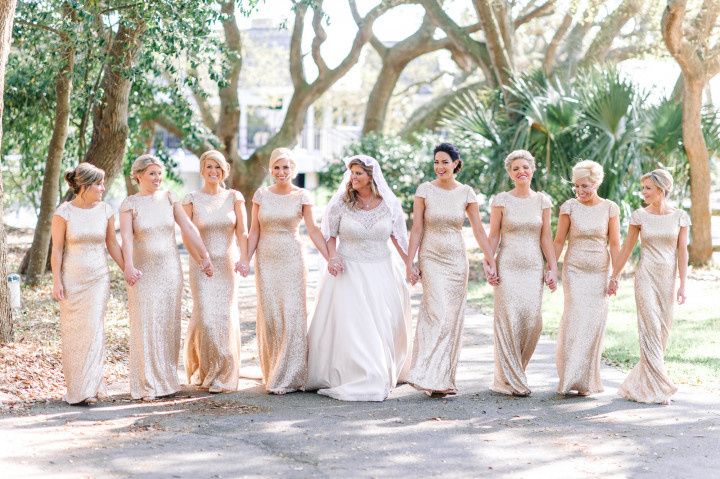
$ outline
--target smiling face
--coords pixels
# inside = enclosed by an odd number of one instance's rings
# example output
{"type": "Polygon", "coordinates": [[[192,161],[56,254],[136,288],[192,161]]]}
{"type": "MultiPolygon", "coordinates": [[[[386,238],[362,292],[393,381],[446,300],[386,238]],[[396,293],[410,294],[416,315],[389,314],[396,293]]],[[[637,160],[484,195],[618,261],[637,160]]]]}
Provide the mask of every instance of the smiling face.
{"type": "Polygon", "coordinates": [[[277,185],[285,185],[292,181],[292,168],[289,160],[285,158],[281,158],[273,163],[271,174],[274,180],[277,185]]]}
{"type": "Polygon", "coordinates": [[[350,167],[350,181],[352,188],[356,191],[369,187],[372,181],[372,177],[359,165],[355,164],[350,167]]]}
{"type": "Polygon", "coordinates": [[[661,202],[665,196],[664,191],[660,188],[649,178],[646,178],[641,181],[641,193],[646,204],[650,204],[657,203],[661,202]]]}
{"type": "Polygon", "coordinates": [[[210,159],[206,159],[204,163],[201,175],[204,181],[209,184],[219,184],[223,181],[224,177],[224,173],[221,167],[217,161],[210,159]]]}
{"type": "Polygon", "coordinates": [[[90,203],[94,203],[102,200],[103,195],[105,191],[105,187],[104,178],[88,186],[83,188],[78,195],[85,201],[90,203]]]}
{"type": "Polygon", "coordinates": [[[160,187],[162,182],[163,170],[159,165],[151,164],[143,171],[137,174],[137,178],[138,184],[141,190],[150,193],[156,192],[160,187]]]}
{"type": "Polygon", "coordinates": [[[589,202],[593,201],[597,193],[597,185],[588,178],[586,177],[574,181],[573,185],[573,189],[576,195],[576,198],[581,202],[589,202]]]}
{"type": "Polygon", "coordinates": [[[434,171],[438,179],[450,179],[454,177],[454,172],[460,160],[453,161],[449,154],[443,151],[438,151],[434,157],[434,171]]]}
{"type": "Polygon", "coordinates": [[[514,183],[519,185],[530,184],[533,174],[533,170],[531,164],[526,159],[520,158],[512,161],[508,169],[508,173],[511,179],[514,183]]]}

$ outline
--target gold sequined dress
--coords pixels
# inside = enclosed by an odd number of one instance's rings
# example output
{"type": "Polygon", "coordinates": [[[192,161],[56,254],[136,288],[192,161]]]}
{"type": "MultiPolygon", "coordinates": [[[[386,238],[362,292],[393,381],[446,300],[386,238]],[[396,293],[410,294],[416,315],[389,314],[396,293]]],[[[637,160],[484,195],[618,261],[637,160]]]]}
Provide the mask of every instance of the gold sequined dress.
{"type": "Polygon", "coordinates": [[[266,186],[257,190],[253,198],[259,209],[260,232],[255,258],[255,276],[258,301],[256,331],[259,358],[266,390],[275,393],[292,392],[304,388],[307,375],[307,341],[306,274],[303,246],[298,234],[298,228],[303,216],[303,205],[311,204],[309,193],[302,188],[283,195],[273,193],[266,186]]]}
{"type": "Polygon", "coordinates": [[[142,272],[142,277],[132,286],[128,286],[128,299],[130,326],[129,376],[131,395],[134,399],[163,396],[176,392],[180,389],[177,371],[181,344],[180,330],[181,320],[181,299],[183,284],[182,270],[175,238],[175,224],[173,206],[176,200],[170,191],[160,191],[150,195],[132,195],[124,200],[120,208],[121,212],[130,211],[132,215],[133,237],[133,265],[142,272]]]}
{"type": "Polygon", "coordinates": [[[65,202],[53,213],[66,221],[65,242],[62,261],[61,276],[65,297],[60,303],[60,325],[62,360],[62,366],[67,392],[63,399],[72,405],[105,393],[103,378],[104,340],[104,319],[110,292],[110,282],[106,251],[106,235],[108,219],[113,216],[112,208],[102,201],[90,209],[77,208],[69,202],[65,202]]]}
{"type": "Polygon", "coordinates": [[[224,189],[213,195],[198,191],[186,195],[182,204],[192,204],[192,221],[196,225],[213,264],[213,277],[206,277],[195,261],[190,261],[189,282],[193,300],[193,309],[188,328],[185,346],[185,369],[189,383],[216,391],[231,391],[237,389],[239,375],[241,339],[239,324],[238,293],[237,276],[234,269],[239,256],[235,232],[237,220],[234,204],[245,201],[240,192],[224,189]]]}
{"type": "Polygon", "coordinates": [[[540,244],[543,210],[552,207],[549,197],[544,194],[535,192],[526,198],[516,197],[506,191],[493,198],[492,207],[503,207],[503,213],[499,244],[496,259],[500,284],[495,287],[494,302],[494,346],[495,368],[492,390],[500,393],[525,395],[530,393],[525,370],[534,351],[542,329],[541,305],[544,282],[544,259],[540,244]]]}
{"type": "Polygon", "coordinates": [[[329,214],[331,236],[338,238],[339,243],[337,251],[343,262],[344,271],[334,277],[326,273],[321,280],[317,303],[308,332],[308,389],[336,399],[348,401],[383,401],[396,385],[408,357],[410,328],[410,299],[401,262],[394,260],[388,243],[393,230],[391,209],[383,202],[377,207],[368,211],[351,208],[341,202],[329,214]]]}
{"type": "Polygon", "coordinates": [[[673,318],[673,310],[675,294],[675,279],[677,275],[677,245],[680,228],[690,226],[690,219],[686,212],[677,210],[665,215],[656,215],[639,208],[631,215],[630,224],[640,226],[641,257],[635,273],[635,296],[637,312],[640,350],[640,361],[631,371],[619,389],[619,394],[629,400],[646,403],[661,403],[669,399],[678,390],[667,374],[664,362],[664,353],[666,349],[673,318]]]}
{"type": "Polygon", "coordinates": [[[424,199],[423,235],[421,240],[419,254],[419,267],[422,273],[423,296],[419,311],[413,349],[412,363],[407,382],[418,388],[433,391],[456,392],[455,377],[460,350],[465,311],[469,267],[462,230],[468,204],[477,205],[477,200],[472,188],[466,185],[460,185],[451,190],[445,190],[426,181],[417,188],[416,196],[424,199]]]}
{"type": "Polygon", "coordinates": [[[614,202],[605,199],[595,205],[586,206],[573,197],[562,204],[560,214],[568,215],[570,222],[567,250],[565,254],[562,271],[564,307],[557,340],[556,363],[559,378],[558,393],[565,394],[571,391],[582,393],[597,393],[603,391],[600,373],[602,347],[608,312],[608,298],[606,291],[610,273],[610,257],[608,249],[608,226],[610,218],[619,216],[619,208],[614,202]]]}

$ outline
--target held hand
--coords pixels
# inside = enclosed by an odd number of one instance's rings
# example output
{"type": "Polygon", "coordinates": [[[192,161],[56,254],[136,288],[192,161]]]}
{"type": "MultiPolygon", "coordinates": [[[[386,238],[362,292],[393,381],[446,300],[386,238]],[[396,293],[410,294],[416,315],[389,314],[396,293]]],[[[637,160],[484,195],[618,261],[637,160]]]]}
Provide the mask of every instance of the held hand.
{"type": "Polygon", "coordinates": [[[235,267],[235,271],[239,273],[243,277],[247,277],[249,273],[249,266],[247,261],[243,260],[239,260],[236,264],[235,267]]]}
{"type": "Polygon", "coordinates": [[[496,265],[494,261],[489,262],[485,260],[483,262],[483,268],[485,275],[486,279],[490,285],[495,286],[500,283],[500,279],[497,274],[496,265]]]}
{"type": "Polygon", "coordinates": [[[553,293],[557,288],[557,280],[555,271],[550,270],[546,272],[545,277],[545,283],[553,293]]]}
{"type": "Polygon", "coordinates": [[[606,292],[608,296],[616,295],[619,285],[619,283],[617,279],[611,278],[609,281],[606,292]]]}
{"type": "Polygon", "coordinates": [[[686,300],[685,288],[684,284],[681,284],[678,289],[677,292],[677,303],[680,305],[684,304],[686,300]]]}
{"type": "Polygon", "coordinates": [[[328,263],[328,271],[332,276],[336,276],[344,271],[344,269],[342,261],[339,257],[335,256],[336,257],[332,257],[328,263]]]}
{"type": "Polygon", "coordinates": [[[142,276],[142,272],[134,267],[132,266],[126,266],[124,272],[124,276],[126,281],[128,285],[133,286],[142,276]]]}
{"type": "Polygon", "coordinates": [[[52,292],[52,296],[54,300],[59,301],[63,301],[65,298],[63,285],[62,284],[58,282],[59,283],[54,283],[52,292]]]}
{"type": "Polygon", "coordinates": [[[407,280],[410,284],[414,286],[419,280],[421,276],[421,272],[416,265],[407,264],[406,267],[406,276],[407,280]]]}
{"type": "Polygon", "coordinates": [[[208,277],[212,277],[213,275],[213,266],[211,260],[208,258],[204,258],[200,266],[200,270],[208,277]]]}

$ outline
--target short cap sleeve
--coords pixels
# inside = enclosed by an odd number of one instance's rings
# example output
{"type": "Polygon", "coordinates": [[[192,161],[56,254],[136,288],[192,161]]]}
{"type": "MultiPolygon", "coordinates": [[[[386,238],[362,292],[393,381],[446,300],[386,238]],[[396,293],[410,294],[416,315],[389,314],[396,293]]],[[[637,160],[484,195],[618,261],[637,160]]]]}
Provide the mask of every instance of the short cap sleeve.
{"type": "Polygon", "coordinates": [[[301,199],[300,201],[301,205],[313,205],[313,202],[309,192],[305,189],[301,189],[301,199]]]}
{"type": "Polygon", "coordinates": [[[474,191],[471,186],[467,185],[465,186],[466,192],[466,196],[465,200],[466,204],[478,203],[477,197],[474,191]]]}
{"type": "Polygon", "coordinates": [[[262,199],[264,188],[262,187],[256,190],[253,196],[252,201],[254,203],[260,205],[262,204],[262,199]]]}
{"type": "Polygon", "coordinates": [[[630,219],[629,224],[632,225],[640,226],[642,224],[641,213],[641,209],[638,209],[632,212],[630,219]]]}
{"type": "Polygon", "coordinates": [[[69,217],[69,204],[68,202],[64,202],[55,210],[54,214],[62,218],[66,221],[68,221],[69,217]]]}
{"type": "Polygon", "coordinates": [[[114,211],[112,207],[107,203],[103,202],[103,205],[106,219],[110,219],[114,214],[114,211]]]}
{"type": "Polygon", "coordinates": [[[119,209],[120,213],[122,213],[127,211],[131,212],[132,216],[135,217],[136,213],[135,200],[134,195],[125,198],[121,204],[119,209]]]}
{"type": "Polygon", "coordinates": [[[552,201],[550,197],[546,194],[541,192],[540,194],[541,196],[541,205],[542,209],[545,209],[552,208],[552,201]]]}
{"type": "Polygon", "coordinates": [[[493,197],[491,204],[492,207],[500,207],[504,208],[506,205],[506,194],[505,192],[501,192],[493,197]]]}
{"type": "Polygon", "coordinates": [[[620,212],[619,206],[614,202],[610,200],[608,200],[609,204],[609,216],[610,218],[617,217],[619,216],[620,212]]]}
{"type": "Polygon", "coordinates": [[[173,205],[178,202],[178,198],[177,197],[173,192],[168,190],[167,193],[170,204],[173,205]]]}
{"type": "Polygon", "coordinates": [[[559,212],[560,214],[564,214],[570,216],[571,216],[573,207],[575,200],[571,198],[571,199],[566,200],[561,206],[559,212]]]}
{"type": "Polygon", "coordinates": [[[680,210],[679,221],[680,228],[681,227],[688,227],[692,224],[689,215],[684,210],[680,210]]]}
{"type": "Polygon", "coordinates": [[[233,201],[236,202],[245,202],[245,199],[241,192],[240,192],[236,190],[231,190],[233,195],[233,201]]]}
{"type": "Polygon", "coordinates": [[[191,192],[185,195],[182,201],[183,206],[184,205],[193,204],[194,202],[194,194],[191,192]]]}
{"type": "Polygon", "coordinates": [[[426,198],[428,194],[428,190],[430,186],[430,182],[424,182],[419,185],[417,189],[416,188],[415,196],[421,198],[426,198]]]}
{"type": "Polygon", "coordinates": [[[337,237],[339,234],[339,230],[342,212],[343,205],[340,201],[332,205],[327,217],[328,221],[328,231],[330,237],[337,237]]]}

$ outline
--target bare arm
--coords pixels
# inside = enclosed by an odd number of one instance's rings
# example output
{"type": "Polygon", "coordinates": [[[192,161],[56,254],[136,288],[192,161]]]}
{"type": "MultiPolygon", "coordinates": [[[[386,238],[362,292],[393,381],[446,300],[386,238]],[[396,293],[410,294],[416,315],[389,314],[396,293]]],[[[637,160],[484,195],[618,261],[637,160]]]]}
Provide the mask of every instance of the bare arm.
{"type": "Polygon", "coordinates": [[[552,236],[551,219],[551,208],[544,208],[542,214],[541,244],[541,248],[547,264],[546,283],[552,292],[557,288],[557,264],[552,236]]]}
{"type": "Polygon", "coordinates": [[[175,221],[179,225],[183,239],[188,251],[196,262],[201,266],[201,270],[208,276],[212,276],[212,266],[208,252],[204,244],[197,228],[187,214],[183,206],[178,203],[173,203],[173,210],[175,221]]]}
{"type": "Polygon", "coordinates": [[[62,266],[66,228],[66,223],[65,219],[57,215],[52,216],[51,229],[52,244],[51,255],[51,267],[53,279],[53,289],[52,293],[53,299],[60,301],[65,299],[64,288],[62,282],[62,266]]]}
{"type": "Polygon", "coordinates": [[[326,243],[328,254],[328,271],[331,275],[335,276],[340,273],[344,270],[342,261],[338,255],[336,249],[336,244],[337,240],[335,236],[331,236],[326,243]]]}
{"type": "Polygon", "coordinates": [[[608,242],[611,259],[612,264],[615,264],[616,258],[618,258],[620,253],[621,246],[620,229],[619,216],[615,216],[610,218],[609,217],[608,228],[608,242]]]}
{"type": "Polygon", "coordinates": [[[234,209],[236,217],[236,222],[235,233],[240,255],[240,259],[236,267],[236,271],[240,272],[244,278],[249,272],[248,240],[247,223],[247,215],[245,205],[245,201],[234,201],[234,209]]]}
{"type": "Polygon", "coordinates": [[[496,255],[498,246],[500,241],[500,234],[503,216],[503,207],[495,206],[491,208],[490,225],[490,231],[488,237],[489,244],[491,249],[492,256],[496,255]]]}
{"type": "Polygon", "coordinates": [[[124,265],[124,269],[123,270],[126,282],[132,287],[135,283],[142,275],[141,271],[135,268],[133,259],[134,243],[134,239],[132,221],[132,211],[122,211],[120,214],[120,228],[122,243],[122,249],[124,265]]]}
{"type": "Polygon", "coordinates": [[[413,206],[413,222],[410,233],[408,251],[405,262],[406,266],[406,276],[411,284],[415,284],[418,280],[421,273],[418,268],[413,268],[413,263],[421,243],[424,231],[424,215],[425,205],[424,198],[415,196],[413,206]]]}
{"type": "Polygon", "coordinates": [[[688,265],[688,251],[687,247],[688,227],[681,227],[678,235],[677,256],[677,265],[680,279],[680,283],[677,294],[677,300],[678,304],[682,304],[686,301],[685,289],[688,265]]]}
{"type": "Polygon", "coordinates": [[[320,253],[325,259],[327,261],[329,257],[328,254],[327,245],[321,232],[314,220],[312,208],[312,205],[308,204],[304,204],[302,207],[303,218],[308,234],[308,235],[315,246],[320,253]]]}
{"type": "Polygon", "coordinates": [[[114,222],[114,215],[107,220],[106,237],[106,245],[108,252],[120,269],[122,271],[124,271],[124,260],[122,251],[117,241],[114,222]]]}
{"type": "Polygon", "coordinates": [[[491,268],[493,276],[496,271],[496,265],[492,247],[491,246],[481,221],[477,203],[469,203],[466,208],[466,213],[470,222],[473,233],[478,245],[483,252],[484,258],[491,268]]]}
{"type": "Polygon", "coordinates": [[[640,226],[631,224],[628,228],[628,232],[623,245],[613,262],[613,267],[612,278],[616,280],[622,271],[636,244],[639,236],[640,226]]]}
{"type": "Polygon", "coordinates": [[[391,238],[392,242],[401,258],[403,262],[407,264],[408,258],[408,256],[403,249],[399,244],[394,236],[391,236],[391,238]]]}
{"type": "Polygon", "coordinates": [[[568,214],[561,213],[558,219],[556,235],[553,243],[554,245],[555,257],[557,261],[560,257],[563,250],[569,229],[570,225],[570,218],[568,214]]]}
{"type": "Polygon", "coordinates": [[[256,250],[259,239],[260,231],[260,226],[258,217],[259,211],[259,205],[253,202],[251,214],[251,224],[248,236],[248,262],[252,258],[256,250]]]}

